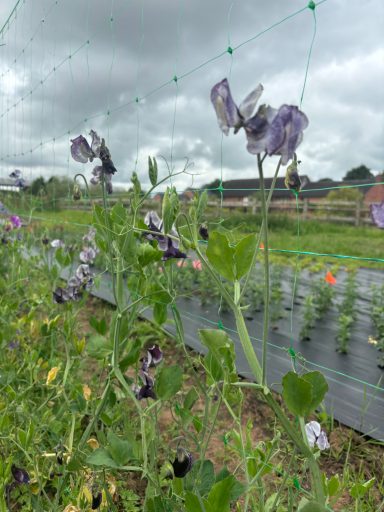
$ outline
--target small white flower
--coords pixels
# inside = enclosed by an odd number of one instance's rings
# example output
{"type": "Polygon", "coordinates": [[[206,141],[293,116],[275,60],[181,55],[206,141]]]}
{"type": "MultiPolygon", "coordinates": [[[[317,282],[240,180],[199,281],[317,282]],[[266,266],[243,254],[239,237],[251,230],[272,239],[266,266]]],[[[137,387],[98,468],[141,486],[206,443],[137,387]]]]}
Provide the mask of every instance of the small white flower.
{"type": "Polygon", "coordinates": [[[59,239],[52,240],[51,247],[56,248],[63,248],[65,247],[65,243],[61,240],[59,239]]]}
{"type": "Polygon", "coordinates": [[[307,435],[308,443],[312,449],[316,444],[320,450],[330,449],[330,445],[328,441],[326,433],[321,429],[321,425],[315,421],[311,421],[305,425],[306,435],[307,435]]]}

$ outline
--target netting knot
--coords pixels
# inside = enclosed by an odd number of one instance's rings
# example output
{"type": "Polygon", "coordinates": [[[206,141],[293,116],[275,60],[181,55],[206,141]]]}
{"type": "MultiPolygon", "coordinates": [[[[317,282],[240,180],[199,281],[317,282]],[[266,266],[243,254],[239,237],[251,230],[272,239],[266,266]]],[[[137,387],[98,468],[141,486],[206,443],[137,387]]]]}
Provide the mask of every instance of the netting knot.
{"type": "Polygon", "coordinates": [[[139,97],[136,97],[135,100],[136,103],[139,103],[139,97]]]}
{"type": "Polygon", "coordinates": [[[224,330],[224,328],[223,324],[221,320],[219,320],[217,324],[218,328],[219,329],[224,330]]]}
{"type": "Polygon", "coordinates": [[[178,77],[175,75],[174,74],[173,80],[176,84],[178,80],[178,77]]]}
{"type": "Polygon", "coordinates": [[[295,478],[294,476],[293,480],[293,484],[296,489],[299,490],[301,489],[301,486],[296,476],[295,478]]]}
{"type": "Polygon", "coordinates": [[[291,346],[288,350],[288,352],[291,357],[291,358],[295,359],[296,358],[296,354],[293,348],[291,346]]]}
{"type": "Polygon", "coordinates": [[[314,10],[315,10],[316,7],[316,3],[312,0],[310,0],[307,6],[309,9],[314,10]]]}
{"type": "Polygon", "coordinates": [[[231,46],[228,46],[227,51],[228,54],[232,55],[234,50],[233,49],[231,46]]]}

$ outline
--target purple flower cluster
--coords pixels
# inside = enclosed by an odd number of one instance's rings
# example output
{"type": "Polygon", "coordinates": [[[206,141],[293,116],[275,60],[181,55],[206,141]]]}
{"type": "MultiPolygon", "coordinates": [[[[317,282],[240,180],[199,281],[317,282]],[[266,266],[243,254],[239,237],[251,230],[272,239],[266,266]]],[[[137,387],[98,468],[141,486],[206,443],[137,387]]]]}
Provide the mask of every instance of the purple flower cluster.
{"type": "Polygon", "coordinates": [[[82,249],[79,256],[82,263],[89,264],[93,264],[97,254],[99,251],[96,245],[95,241],[96,229],[91,227],[86,235],[84,235],[82,239],[85,244],[82,249]]]}
{"type": "Polygon", "coordinates": [[[10,173],[9,177],[14,180],[14,185],[22,189],[25,188],[26,184],[26,183],[22,176],[22,172],[20,170],[16,169],[10,173]]]}
{"type": "Polygon", "coordinates": [[[140,388],[137,384],[133,389],[135,395],[138,400],[141,400],[145,398],[149,398],[156,399],[156,395],[154,389],[154,379],[149,373],[150,367],[155,367],[161,362],[163,358],[163,354],[161,350],[158,345],[154,345],[147,349],[147,353],[146,357],[142,358],[141,362],[142,364],[140,372],[140,376],[142,380],[143,384],[140,388]]]}
{"type": "MultiPolygon", "coordinates": [[[[163,232],[163,222],[154,211],[149,211],[146,215],[144,222],[148,227],[151,232],[145,234],[146,239],[151,241],[156,240],[158,244],[158,248],[163,252],[162,260],[165,261],[172,258],[187,258],[186,254],[180,251],[179,246],[179,242],[173,238],[166,236],[163,232]]],[[[175,229],[173,228],[170,233],[172,237],[177,237],[178,235],[175,229]]]]}
{"type": "Polygon", "coordinates": [[[308,120],[305,114],[299,110],[297,106],[283,105],[278,109],[273,108],[268,105],[261,105],[255,114],[256,105],[263,92],[263,87],[260,83],[244,100],[238,107],[233,100],[227,79],[223,79],[211,89],[211,100],[216,112],[219,125],[224,134],[228,135],[230,128],[234,128],[235,134],[241,128],[245,129],[248,142],[247,148],[250,153],[257,154],[265,152],[269,155],[280,155],[283,166],[292,158],[303,137],[303,131],[308,125],[308,120]]]}
{"type": "Polygon", "coordinates": [[[93,176],[90,180],[92,184],[96,185],[104,181],[108,194],[112,194],[112,175],[117,171],[111,159],[110,151],[105,144],[105,140],[100,138],[95,130],[91,130],[89,135],[93,138],[90,145],[84,135],[80,135],[74,139],[72,139],[71,152],[73,159],[82,163],[92,162],[96,158],[100,158],[102,166],[95,166],[92,172],[93,176]]]}
{"type": "Polygon", "coordinates": [[[54,290],[53,295],[53,299],[55,303],[62,304],[71,301],[77,301],[81,299],[83,290],[88,290],[92,287],[93,283],[93,275],[90,270],[88,265],[84,264],[80,264],[77,269],[74,276],[69,279],[66,288],[58,287],[54,290]]]}

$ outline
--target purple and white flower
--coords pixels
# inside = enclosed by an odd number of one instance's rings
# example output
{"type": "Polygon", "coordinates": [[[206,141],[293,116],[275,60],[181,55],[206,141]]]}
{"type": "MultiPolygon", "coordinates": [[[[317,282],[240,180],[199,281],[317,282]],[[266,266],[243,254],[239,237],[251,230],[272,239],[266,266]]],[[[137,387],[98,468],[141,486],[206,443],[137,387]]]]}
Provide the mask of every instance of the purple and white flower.
{"type": "Polygon", "coordinates": [[[179,242],[175,239],[178,235],[174,227],[170,232],[171,237],[167,236],[162,232],[163,228],[163,222],[154,211],[151,211],[146,214],[144,221],[151,232],[146,233],[145,236],[149,241],[156,240],[158,243],[158,247],[163,253],[162,261],[165,261],[172,258],[185,258],[188,256],[179,249],[179,242]]]}
{"type": "Polygon", "coordinates": [[[102,183],[103,177],[108,194],[112,194],[112,175],[117,171],[113,163],[109,149],[105,144],[105,140],[100,138],[94,130],[90,130],[90,134],[92,138],[91,145],[84,136],[80,135],[74,139],[72,139],[71,152],[73,159],[81,163],[93,162],[94,158],[100,158],[102,166],[95,166],[92,172],[93,176],[90,181],[95,185],[102,183]]]}
{"type": "Polygon", "coordinates": [[[261,105],[255,114],[256,105],[263,91],[263,87],[260,83],[244,100],[238,108],[232,97],[228,81],[224,79],[213,87],[211,91],[211,100],[216,112],[219,125],[224,134],[228,135],[230,128],[234,128],[234,134],[241,128],[245,129],[248,142],[247,148],[250,153],[257,154],[265,152],[269,155],[281,155],[282,165],[287,164],[292,158],[303,137],[302,131],[308,126],[308,120],[305,114],[295,106],[289,105],[282,105],[278,110],[267,105],[261,105]]]}
{"type": "Polygon", "coordinates": [[[315,421],[311,421],[305,425],[305,429],[309,445],[312,449],[316,445],[321,450],[325,450],[330,448],[330,445],[328,441],[326,433],[321,429],[321,425],[315,421]]]}
{"type": "Polygon", "coordinates": [[[383,202],[379,204],[371,204],[370,208],[371,212],[371,216],[373,221],[378,228],[384,229],[384,202],[383,202]]]}

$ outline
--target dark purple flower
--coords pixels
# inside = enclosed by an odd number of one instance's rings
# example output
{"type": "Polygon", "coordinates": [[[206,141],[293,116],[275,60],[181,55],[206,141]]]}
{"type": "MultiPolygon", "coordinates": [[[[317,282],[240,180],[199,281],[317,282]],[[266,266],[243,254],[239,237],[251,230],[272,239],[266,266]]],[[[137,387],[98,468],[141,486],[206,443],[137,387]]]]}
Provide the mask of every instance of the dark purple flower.
{"type": "Polygon", "coordinates": [[[379,204],[371,204],[370,208],[371,212],[371,216],[373,221],[378,228],[384,229],[384,202],[383,202],[379,204]]]}
{"type": "Polygon", "coordinates": [[[49,239],[47,237],[43,237],[42,240],[41,239],[43,245],[48,245],[49,243],[49,239]]]}
{"type": "Polygon", "coordinates": [[[179,478],[183,478],[192,468],[193,460],[191,453],[182,447],[178,447],[176,457],[172,464],[175,477],[179,478]]]}
{"type": "Polygon", "coordinates": [[[53,291],[53,300],[58,304],[62,304],[69,301],[69,297],[68,293],[66,289],[61,287],[57,287],[56,290],[53,291]]]}
{"type": "Polygon", "coordinates": [[[154,380],[146,371],[140,370],[140,376],[144,384],[140,387],[136,386],[134,390],[136,398],[139,400],[146,398],[151,398],[155,400],[157,399],[154,389],[154,380]]]}
{"type": "Polygon", "coordinates": [[[303,139],[302,131],[308,126],[308,118],[295,106],[283,105],[278,110],[266,105],[261,105],[254,115],[255,107],[263,91],[263,87],[260,83],[245,99],[238,108],[233,100],[227,79],[224,79],[213,87],[211,91],[211,100],[215,109],[219,125],[223,132],[228,135],[230,128],[234,128],[235,134],[242,126],[245,130],[248,141],[247,149],[251,154],[258,154],[265,152],[269,155],[281,155],[283,166],[291,159],[296,149],[303,139]]]}
{"type": "Polygon", "coordinates": [[[16,169],[10,173],[9,177],[15,180],[14,181],[15,186],[22,188],[24,188],[26,184],[24,179],[22,177],[22,173],[20,170],[16,169]]]}
{"type": "Polygon", "coordinates": [[[163,353],[160,348],[157,344],[156,344],[147,349],[147,357],[149,366],[156,366],[162,361],[163,357],[163,353]]]}
{"type": "Polygon", "coordinates": [[[209,238],[209,234],[208,229],[205,225],[201,225],[199,229],[199,234],[203,240],[207,241],[209,238]]]}
{"type": "Polygon", "coordinates": [[[19,468],[14,465],[11,466],[11,470],[14,480],[19,484],[27,484],[30,482],[30,478],[27,472],[27,471],[22,468],[19,468]]]}
{"type": "Polygon", "coordinates": [[[91,509],[94,510],[98,509],[100,506],[102,502],[102,493],[100,492],[95,492],[97,493],[92,493],[92,500],[91,509]]]}
{"type": "Polygon", "coordinates": [[[91,146],[85,138],[81,135],[74,139],[72,139],[71,152],[73,158],[77,161],[83,163],[92,162],[94,158],[100,158],[102,166],[95,166],[92,172],[93,176],[90,180],[92,184],[96,185],[102,182],[103,178],[105,183],[108,194],[112,194],[112,182],[111,177],[117,171],[113,163],[109,149],[105,144],[105,140],[100,138],[94,130],[90,130],[90,134],[92,138],[91,146]]]}
{"type": "Polygon", "coordinates": [[[185,258],[188,256],[187,255],[179,250],[175,243],[174,239],[167,237],[168,243],[168,247],[166,251],[165,250],[162,259],[164,261],[174,258],[177,259],[181,258],[185,258]]]}

